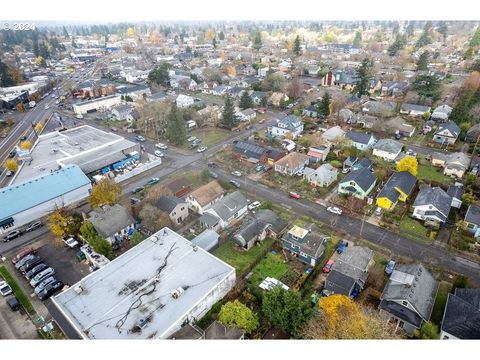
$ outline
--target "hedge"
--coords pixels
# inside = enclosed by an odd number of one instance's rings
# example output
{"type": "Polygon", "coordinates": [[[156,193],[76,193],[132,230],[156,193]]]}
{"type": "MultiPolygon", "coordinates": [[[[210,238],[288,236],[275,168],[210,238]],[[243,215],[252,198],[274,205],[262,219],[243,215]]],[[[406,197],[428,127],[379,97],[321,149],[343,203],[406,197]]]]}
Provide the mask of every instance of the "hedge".
{"type": "Polygon", "coordinates": [[[12,289],[13,293],[20,303],[29,314],[34,313],[34,309],[29,299],[10,273],[5,266],[0,266],[0,274],[12,289]]]}

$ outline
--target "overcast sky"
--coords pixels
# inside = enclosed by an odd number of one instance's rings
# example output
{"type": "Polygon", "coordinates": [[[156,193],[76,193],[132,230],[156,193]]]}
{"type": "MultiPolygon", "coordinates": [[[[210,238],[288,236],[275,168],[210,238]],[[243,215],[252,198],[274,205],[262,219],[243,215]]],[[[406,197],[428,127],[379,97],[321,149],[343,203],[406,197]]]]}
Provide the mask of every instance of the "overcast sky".
{"type": "Polygon", "coordinates": [[[20,2],[11,0],[2,0],[0,7],[0,20],[50,20],[105,21],[111,22],[128,21],[183,20],[353,20],[357,19],[374,20],[380,19],[397,20],[411,19],[480,20],[480,12],[478,0],[414,0],[391,1],[387,0],[248,0],[130,0],[82,0],[78,1],[66,0],[21,0],[20,2]]]}

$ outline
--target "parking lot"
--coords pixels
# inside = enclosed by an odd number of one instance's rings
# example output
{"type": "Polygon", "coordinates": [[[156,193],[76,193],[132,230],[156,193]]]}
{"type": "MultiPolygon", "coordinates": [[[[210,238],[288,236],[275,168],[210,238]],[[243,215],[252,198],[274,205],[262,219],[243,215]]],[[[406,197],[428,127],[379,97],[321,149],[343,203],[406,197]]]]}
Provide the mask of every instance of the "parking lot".
{"type": "Polygon", "coordinates": [[[13,295],[7,295],[9,296],[0,298],[0,339],[38,339],[39,337],[36,328],[29,319],[26,313],[22,310],[14,312],[9,307],[6,302],[7,299],[13,295]]]}

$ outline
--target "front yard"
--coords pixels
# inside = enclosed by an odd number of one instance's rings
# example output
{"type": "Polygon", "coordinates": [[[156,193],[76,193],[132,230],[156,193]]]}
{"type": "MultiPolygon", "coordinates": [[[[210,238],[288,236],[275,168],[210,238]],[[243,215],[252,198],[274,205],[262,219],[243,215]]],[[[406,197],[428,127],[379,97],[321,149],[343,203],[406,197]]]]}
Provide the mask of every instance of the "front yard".
{"type": "Polygon", "coordinates": [[[432,242],[428,239],[428,233],[427,235],[428,229],[423,226],[421,222],[410,217],[406,215],[404,215],[399,224],[399,228],[400,232],[405,234],[407,236],[419,241],[423,243],[428,243],[432,242]]]}

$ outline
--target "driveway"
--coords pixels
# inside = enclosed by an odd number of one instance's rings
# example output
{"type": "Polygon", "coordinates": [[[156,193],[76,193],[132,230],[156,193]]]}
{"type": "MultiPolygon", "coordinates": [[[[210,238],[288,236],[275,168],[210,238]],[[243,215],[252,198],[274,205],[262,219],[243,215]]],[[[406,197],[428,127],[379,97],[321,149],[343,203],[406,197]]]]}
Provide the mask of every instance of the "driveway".
{"type": "Polygon", "coordinates": [[[0,339],[39,339],[39,336],[35,327],[23,310],[13,312],[9,307],[6,302],[7,299],[13,295],[8,295],[10,296],[0,298],[0,339]]]}

